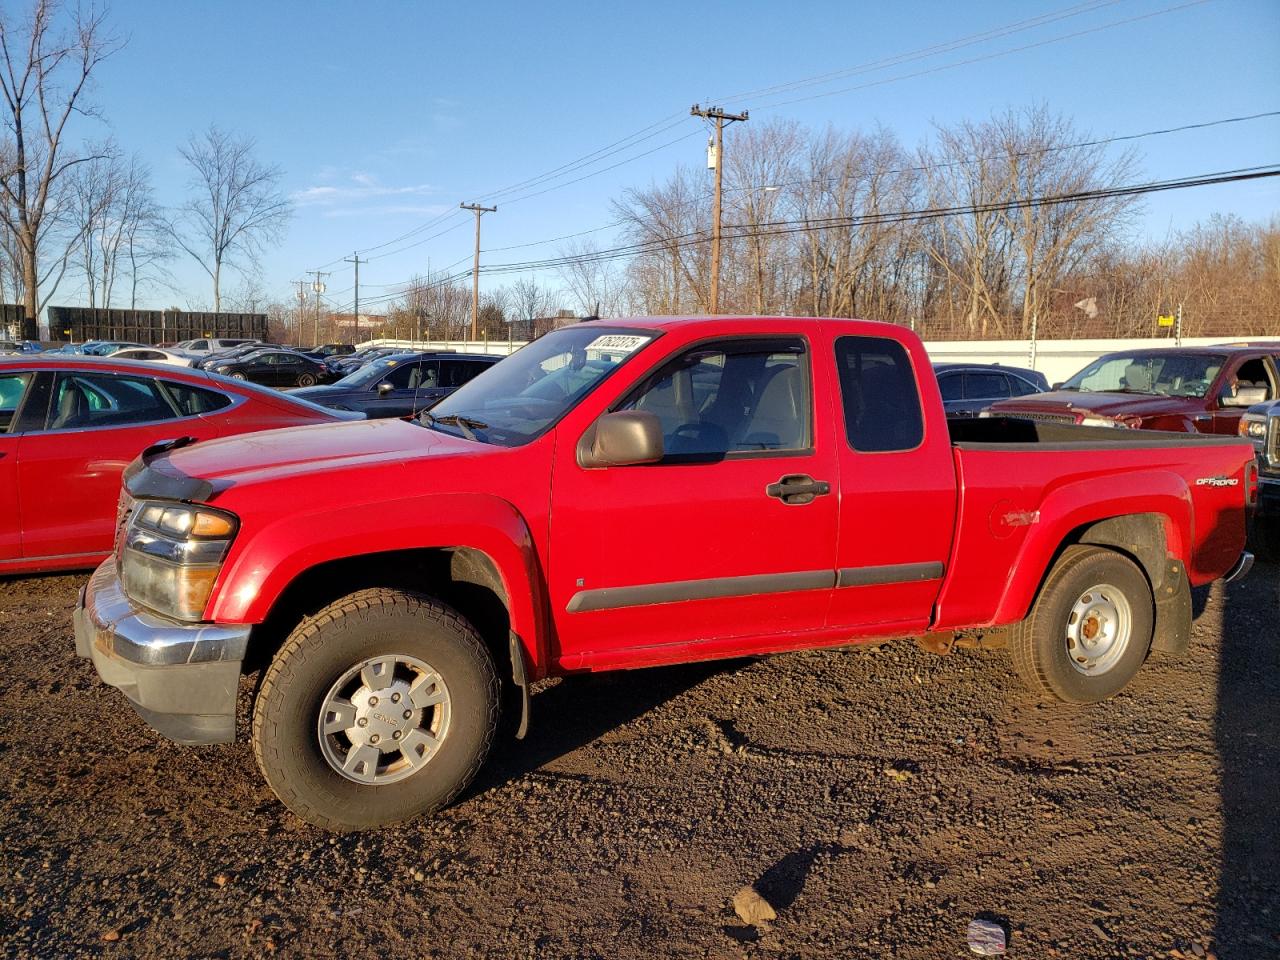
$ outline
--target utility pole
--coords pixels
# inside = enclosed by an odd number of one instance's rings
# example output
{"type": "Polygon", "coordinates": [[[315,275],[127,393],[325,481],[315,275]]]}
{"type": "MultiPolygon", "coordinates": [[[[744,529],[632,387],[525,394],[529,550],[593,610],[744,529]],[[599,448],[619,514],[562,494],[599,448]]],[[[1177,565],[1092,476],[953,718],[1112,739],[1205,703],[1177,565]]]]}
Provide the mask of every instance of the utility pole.
{"type": "Polygon", "coordinates": [[[476,204],[469,204],[461,203],[460,208],[472,211],[475,215],[475,248],[473,266],[473,288],[471,338],[473,342],[479,340],[478,307],[479,262],[480,254],[480,219],[484,212],[496,212],[497,206],[487,207],[476,204]]]}
{"type": "Polygon", "coordinates": [[[297,280],[292,282],[297,285],[296,297],[298,304],[295,326],[295,336],[300,346],[303,328],[303,319],[304,307],[306,296],[305,288],[306,284],[306,280],[297,280]]]}
{"type": "Polygon", "coordinates": [[[691,107],[691,116],[715,120],[714,146],[709,150],[708,165],[714,167],[714,181],[711,266],[709,302],[709,314],[718,314],[718,302],[720,269],[723,149],[723,129],[725,122],[744,122],[748,120],[748,112],[744,111],[740,114],[729,114],[719,107],[701,108],[697,103],[691,107]]]}
{"type": "Polygon", "coordinates": [[[321,305],[321,296],[324,292],[326,288],[322,278],[329,275],[329,272],[311,271],[305,271],[315,276],[315,279],[312,284],[312,288],[316,295],[315,305],[316,304],[313,332],[314,346],[319,346],[319,324],[321,305]]]}
{"type": "Polygon", "coordinates": [[[361,262],[368,263],[367,259],[362,262],[358,255],[358,252],[353,252],[353,258],[344,260],[346,262],[354,264],[354,320],[355,324],[353,340],[358,342],[359,338],[360,315],[359,314],[359,267],[361,262]]]}

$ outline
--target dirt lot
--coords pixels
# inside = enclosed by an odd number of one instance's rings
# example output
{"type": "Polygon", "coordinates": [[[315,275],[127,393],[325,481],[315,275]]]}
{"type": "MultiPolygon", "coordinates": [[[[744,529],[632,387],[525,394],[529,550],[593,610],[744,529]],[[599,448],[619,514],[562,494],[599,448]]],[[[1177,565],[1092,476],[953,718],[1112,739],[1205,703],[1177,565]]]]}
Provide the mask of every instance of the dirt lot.
{"type": "Polygon", "coordinates": [[[828,652],[574,679],[546,685],[535,695],[531,739],[504,748],[465,799],[435,819],[365,836],[327,836],[287,815],[263,785],[248,747],[188,749],[162,742],[73,654],[69,613],[80,577],[0,581],[0,837],[0,952],[7,956],[235,957],[263,955],[381,957],[940,957],[965,955],[965,925],[987,915],[1009,926],[1012,957],[1280,957],[1280,567],[1259,567],[1247,583],[1201,595],[1193,654],[1184,659],[1153,658],[1123,696],[1090,710],[1038,705],[1020,690],[1000,652],[934,657],[902,642],[875,652],[828,652]],[[730,899],[751,883],[777,908],[777,921],[757,930],[737,920],[730,899]]]}

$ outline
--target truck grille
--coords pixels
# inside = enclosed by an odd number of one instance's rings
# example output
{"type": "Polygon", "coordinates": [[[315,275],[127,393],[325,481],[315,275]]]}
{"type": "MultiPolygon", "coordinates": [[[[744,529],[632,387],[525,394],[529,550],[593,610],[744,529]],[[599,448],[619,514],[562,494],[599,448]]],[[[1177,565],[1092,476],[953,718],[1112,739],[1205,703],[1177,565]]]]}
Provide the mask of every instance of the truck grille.
{"type": "Polygon", "coordinates": [[[1267,418],[1267,429],[1264,441],[1264,464],[1274,470],[1280,469],[1280,411],[1273,411],[1267,418]]]}
{"type": "Polygon", "coordinates": [[[1073,414],[1062,414],[1042,412],[1022,411],[1009,411],[1006,415],[1014,418],[1056,423],[1075,424],[1079,422],[1077,416],[1073,414]]]}

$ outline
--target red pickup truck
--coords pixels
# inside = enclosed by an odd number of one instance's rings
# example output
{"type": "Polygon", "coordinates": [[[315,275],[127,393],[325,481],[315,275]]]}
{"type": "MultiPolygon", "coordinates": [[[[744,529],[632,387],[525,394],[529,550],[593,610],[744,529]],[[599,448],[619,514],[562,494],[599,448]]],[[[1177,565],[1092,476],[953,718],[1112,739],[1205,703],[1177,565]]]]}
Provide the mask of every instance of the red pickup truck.
{"type": "Polygon", "coordinates": [[[240,675],[263,669],[252,712],[252,742],[265,780],[299,817],[332,829],[356,829],[400,821],[448,803],[484,763],[505,703],[528,721],[530,682],[550,676],[919,636],[938,650],[1004,628],[1014,668],[1036,693],[1085,704],[1116,694],[1153,650],[1177,654],[1190,642],[1190,587],[1248,571],[1244,518],[1252,488],[1253,450],[1247,441],[1000,419],[948,421],[922,342],[900,327],[856,320],[684,318],[581,323],[544,336],[477,377],[414,422],[395,420],[298,428],[148,451],[126,471],[116,552],[92,577],[76,610],[76,646],[158,731],[183,743],[232,741],[240,675]]]}

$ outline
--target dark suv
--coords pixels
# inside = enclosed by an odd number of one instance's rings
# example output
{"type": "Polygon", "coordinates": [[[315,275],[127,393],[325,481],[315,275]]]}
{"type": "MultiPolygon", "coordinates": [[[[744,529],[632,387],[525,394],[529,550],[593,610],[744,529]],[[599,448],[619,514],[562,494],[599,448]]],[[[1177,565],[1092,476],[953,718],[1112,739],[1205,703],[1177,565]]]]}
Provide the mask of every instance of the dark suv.
{"type": "Polygon", "coordinates": [[[371,361],[335,383],[298,390],[293,395],[331,408],[364,412],[369,419],[411,416],[430,406],[503,358],[498,356],[425,352],[393,354],[371,361]]]}

